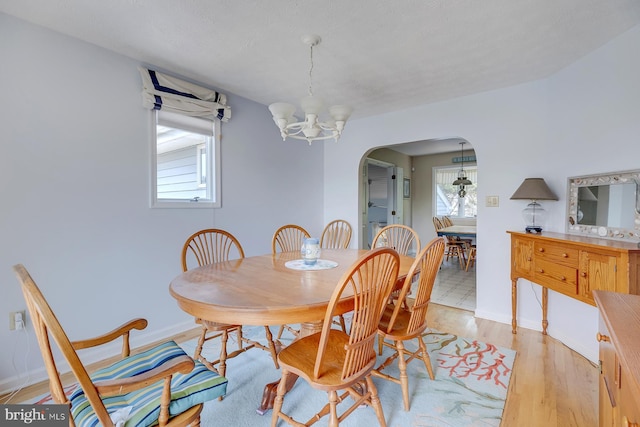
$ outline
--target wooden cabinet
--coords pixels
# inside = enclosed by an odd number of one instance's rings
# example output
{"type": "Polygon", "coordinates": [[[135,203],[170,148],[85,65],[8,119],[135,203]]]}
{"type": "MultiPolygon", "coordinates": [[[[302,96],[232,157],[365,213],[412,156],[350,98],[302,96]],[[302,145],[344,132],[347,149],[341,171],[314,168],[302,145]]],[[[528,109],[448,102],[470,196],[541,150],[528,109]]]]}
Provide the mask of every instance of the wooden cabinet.
{"type": "Polygon", "coordinates": [[[640,296],[596,290],[593,293],[595,302],[600,312],[599,327],[597,337],[599,344],[600,373],[599,388],[599,426],[628,427],[640,427],[640,296]]]}
{"type": "Polygon", "coordinates": [[[548,289],[555,291],[594,306],[593,291],[598,290],[612,291],[629,294],[640,294],[640,249],[637,243],[600,239],[574,235],[547,232],[540,234],[533,234],[510,231],[511,237],[512,320],[512,330],[516,334],[517,324],[516,308],[517,302],[517,280],[521,278],[529,280],[542,286],[542,328],[545,335],[548,326],[547,313],[548,289]]]}

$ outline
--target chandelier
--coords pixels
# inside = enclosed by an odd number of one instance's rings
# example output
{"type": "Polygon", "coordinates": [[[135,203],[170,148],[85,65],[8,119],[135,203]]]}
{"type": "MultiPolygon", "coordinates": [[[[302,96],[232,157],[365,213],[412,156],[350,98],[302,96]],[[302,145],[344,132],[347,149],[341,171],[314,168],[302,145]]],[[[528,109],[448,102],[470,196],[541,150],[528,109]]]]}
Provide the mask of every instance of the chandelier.
{"type": "Polygon", "coordinates": [[[458,194],[460,198],[464,198],[466,194],[465,186],[472,185],[472,182],[467,178],[466,173],[464,169],[464,162],[463,147],[465,143],[464,141],[459,143],[461,146],[461,168],[458,174],[457,178],[453,183],[454,186],[459,186],[458,194]]]}
{"type": "Polygon", "coordinates": [[[293,104],[281,102],[273,103],[268,107],[273,116],[274,121],[280,129],[281,135],[284,141],[287,137],[308,141],[309,145],[314,141],[333,138],[336,142],[340,137],[345,125],[353,110],[349,105],[336,105],[329,108],[329,114],[331,118],[321,122],[319,118],[324,106],[322,99],[313,96],[312,82],[313,60],[313,48],[320,43],[321,39],[318,35],[307,35],[302,37],[302,41],[309,46],[310,50],[309,89],[308,96],[300,100],[301,108],[304,113],[304,121],[299,121],[294,115],[296,108],[293,104]]]}

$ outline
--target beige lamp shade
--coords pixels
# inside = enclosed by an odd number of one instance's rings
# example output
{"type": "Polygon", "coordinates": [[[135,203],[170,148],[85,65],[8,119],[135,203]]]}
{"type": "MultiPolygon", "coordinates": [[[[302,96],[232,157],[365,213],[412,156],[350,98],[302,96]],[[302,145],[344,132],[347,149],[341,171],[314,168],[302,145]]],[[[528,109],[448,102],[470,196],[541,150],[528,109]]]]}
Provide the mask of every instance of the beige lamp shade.
{"type": "Polygon", "coordinates": [[[550,190],[543,178],[526,178],[510,198],[512,200],[552,200],[557,201],[558,197],[550,190]]]}
{"type": "Polygon", "coordinates": [[[532,233],[541,233],[546,216],[546,212],[536,200],[558,200],[557,196],[549,189],[543,178],[526,178],[510,198],[513,200],[532,200],[523,211],[522,214],[526,224],[525,232],[532,233]]]}

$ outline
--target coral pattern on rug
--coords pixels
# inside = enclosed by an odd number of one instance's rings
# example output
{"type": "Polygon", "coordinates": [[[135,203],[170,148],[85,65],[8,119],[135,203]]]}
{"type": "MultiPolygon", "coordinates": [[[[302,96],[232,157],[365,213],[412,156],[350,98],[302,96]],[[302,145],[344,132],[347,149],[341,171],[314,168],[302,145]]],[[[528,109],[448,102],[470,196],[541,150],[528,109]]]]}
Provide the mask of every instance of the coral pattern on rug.
{"type": "Polygon", "coordinates": [[[431,331],[424,336],[433,364],[437,364],[435,371],[436,381],[429,382],[427,377],[422,382],[426,387],[417,387],[421,397],[413,398],[420,401],[412,425],[436,427],[441,426],[499,426],[506,398],[515,355],[514,350],[502,349],[488,343],[458,337],[454,335],[435,331],[431,331]]]}

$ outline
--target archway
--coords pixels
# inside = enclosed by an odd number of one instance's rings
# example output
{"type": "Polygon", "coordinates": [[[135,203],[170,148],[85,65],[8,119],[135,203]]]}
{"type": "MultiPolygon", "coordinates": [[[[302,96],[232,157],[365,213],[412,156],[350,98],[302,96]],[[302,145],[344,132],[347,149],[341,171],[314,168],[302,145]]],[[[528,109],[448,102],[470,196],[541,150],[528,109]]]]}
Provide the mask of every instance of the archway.
{"type": "MultiPolygon", "coordinates": [[[[437,236],[432,219],[435,215],[449,215],[456,224],[475,225],[477,220],[477,207],[478,199],[476,189],[477,179],[475,153],[469,141],[459,137],[453,137],[382,146],[371,150],[364,155],[360,163],[361,177],[359,197],[361,237],[360,247],[367,248],[370,230],[368,208],[370,203],[380,203],[375,197],[371,198],[368,193],[367,171],[368,159],[374,159],[374,163],[380,163],[401,167],[404,171],[404,176],[409,182],[409,197],[400,199],[404,208],[404,224],[411,226],[418,233],[421,243],[425,244],[437,236]],[[459,215],[449,211],[442,211],[442,206],[437,206],[437,188],[441,189],[448,186],[447,191],[457,193],[457,188],[452,185],[462,165],[462,160],[466,171],[473,169],[473,188],[467,188],[466,204],[472,204],[474,208],[459,215]],[[435,184],[439,174],[444,181],[440,187],[435,184]],[[460,141],[466,142],[461,153],[460,141]]],[[[449,286],[453,288],[453,282],[458,281],[461,285],[457,286],[456,293],[460,293],[464,289],[467,294],[460,297],[458,308],[475,310],[475,266],[471,266],[468,272],[455,265],[450,265],[452,269],[440,275],[447,280],[449,286]]],[[[448,208],[455,209],[460,205],[452,198],[448,208]]],[[[454,305],[452,302],[444,305],[454,305]]]]}

